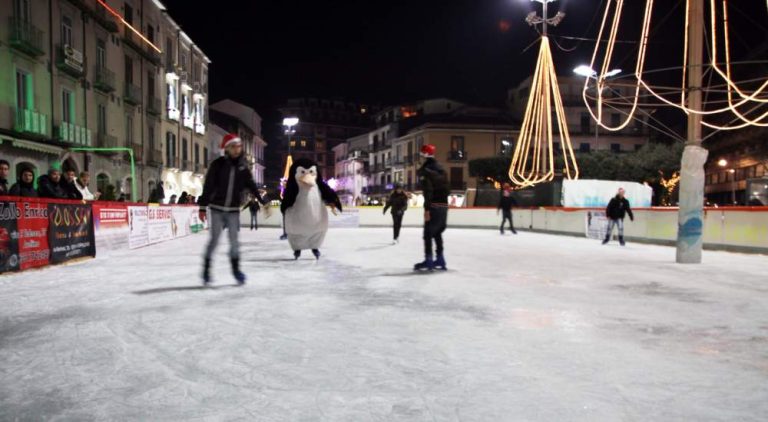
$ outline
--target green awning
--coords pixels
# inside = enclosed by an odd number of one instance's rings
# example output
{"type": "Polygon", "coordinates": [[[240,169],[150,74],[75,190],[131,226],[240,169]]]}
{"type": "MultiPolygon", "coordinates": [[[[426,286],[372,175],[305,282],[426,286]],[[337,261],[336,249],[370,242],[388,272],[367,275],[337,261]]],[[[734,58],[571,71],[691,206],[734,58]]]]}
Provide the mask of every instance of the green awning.
{"type": "Polygon", "coordinates": [[[63,150],[59,147],[38,142],[17,139],[4,136],[2,138],[3,141],[10,141],[14,147],[27,149],[48,154],[55,155],[60,155],[63,150]]]}

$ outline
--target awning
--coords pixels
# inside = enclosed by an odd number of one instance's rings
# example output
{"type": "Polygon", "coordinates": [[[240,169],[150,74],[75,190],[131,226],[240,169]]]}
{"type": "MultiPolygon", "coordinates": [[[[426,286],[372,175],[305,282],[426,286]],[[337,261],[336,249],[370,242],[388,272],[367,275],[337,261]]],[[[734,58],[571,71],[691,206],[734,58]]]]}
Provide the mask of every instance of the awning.
{"type": "Polygon", "coordinates": [[[63,151],[63,149],[59,147],[38,142],[17,139],[6,136],[0,136],[0,139],[5,142],[6,141],[10,142],[14,147],[27,149],[39,152],[55,155],[60,155],[63,151]]]}

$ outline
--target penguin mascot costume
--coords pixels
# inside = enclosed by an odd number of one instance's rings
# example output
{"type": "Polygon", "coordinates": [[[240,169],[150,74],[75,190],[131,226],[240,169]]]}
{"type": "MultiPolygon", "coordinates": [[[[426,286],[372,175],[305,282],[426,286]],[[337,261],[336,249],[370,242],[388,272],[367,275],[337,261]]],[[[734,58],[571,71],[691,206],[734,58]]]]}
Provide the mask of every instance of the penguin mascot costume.
{"type": "Polygon", "coordinates": [[[336,213],[335,209],[342,210],[342,205],[336,193],[324,182],[314,161],[302,158],[295,161],[289,170],[289,176],[284,193],[281,209],[285,223],[285,230],[288,236],[289,243],[294,252],[295,259],[299,258],[303,249],[311,249],[315,257],[319,260],[320,254],[319,249],[323,243],[328,227],[328,211],[325,206],[331,207],[332,212],[336,213]]]}

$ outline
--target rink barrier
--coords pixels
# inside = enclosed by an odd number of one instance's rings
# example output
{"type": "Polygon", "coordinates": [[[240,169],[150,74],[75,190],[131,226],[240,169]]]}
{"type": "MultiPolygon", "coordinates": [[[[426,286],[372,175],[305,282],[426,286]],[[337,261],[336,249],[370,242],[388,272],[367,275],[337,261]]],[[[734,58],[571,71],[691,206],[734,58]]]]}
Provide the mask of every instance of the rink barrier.
{"type": "Polygon", "coordinates": [[[0,202],[0,273],[15,272],[64,263],[74,260],[95,257],[96,252],[93,211],[91,204],[80,201],[14,197],[1,197],[0,202]]]}
{"type": "MultiPolygon", "coordinates": [[[[705,208],[704,235],[704,248],[714,250],[725,250],[739,252],[768,254],[768,207],[722,207],[718,208],[705,208]]],[[[587,221],[590,213],[604,213],[604,208],[578,208],[545,207],[541,208],[518,208],[513,211],[515,227],[526,231],[583,237],[588,235],[587,221]]],[[[634,209],[635,221],[625,220],[625,236],[629,241],[662,245],[674,245],[677,239],[678,219],[678,209],[673,207],[634,209]]],[[[449,228],[499,229],[501,217],[493,207],[477,207],[473,208],[451,208],[448,220],[449,228]]],[[[344,212],[355,212],[359,227],[392,227],[391,215],[382,215],[383,207],[357,207],[344,212]]],[[[403,227],[423,227],[423,208],[411,208],[404,214],[403,227]]],[[[274,208],[270,218],[266,218],[264,213],[259,213],[258,224],[264,227],[281,227],[281,216],[278,209],[274,208]]],[[[250,214],[244,211],[241,215],[241,224],[246,228],[249,224],[250,214]]],[[[330,216],[331,227],[339,217],[330,216]]],[[[352,227],[348,218],[344,227],[352,227]]]]}

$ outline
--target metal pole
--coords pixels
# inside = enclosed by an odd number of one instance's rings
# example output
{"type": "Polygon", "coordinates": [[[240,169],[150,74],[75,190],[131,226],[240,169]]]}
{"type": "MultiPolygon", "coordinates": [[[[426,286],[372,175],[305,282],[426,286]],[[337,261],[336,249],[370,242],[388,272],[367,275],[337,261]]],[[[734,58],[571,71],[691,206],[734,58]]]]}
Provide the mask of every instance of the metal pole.
{"type": "Polygon", "coordinates": [[[545,0],[542,2],[543,6],[543,36],[546,37],[548,33],[547,34],[548,28],[548,21],[547,23],[548,15],[548,4],[549,0],[545,0]]]}
{"type": "MultiPolygon", "coordinates": [[[[702,147],[702,127],[700,114],[689,113],[688,124],[688,136],[681,164],[680,203],[676,259],[677,263],[701,263],[702,258],[704,213],[703,209],[705,172],[704,167],[709,152],[702,147]]],[[[689,44],[688,49],[689,57],[688,106],[695,110],[702,110],[702,74],[704,38],[704,0],[690,0],[689,17],[689,44]]]]}

